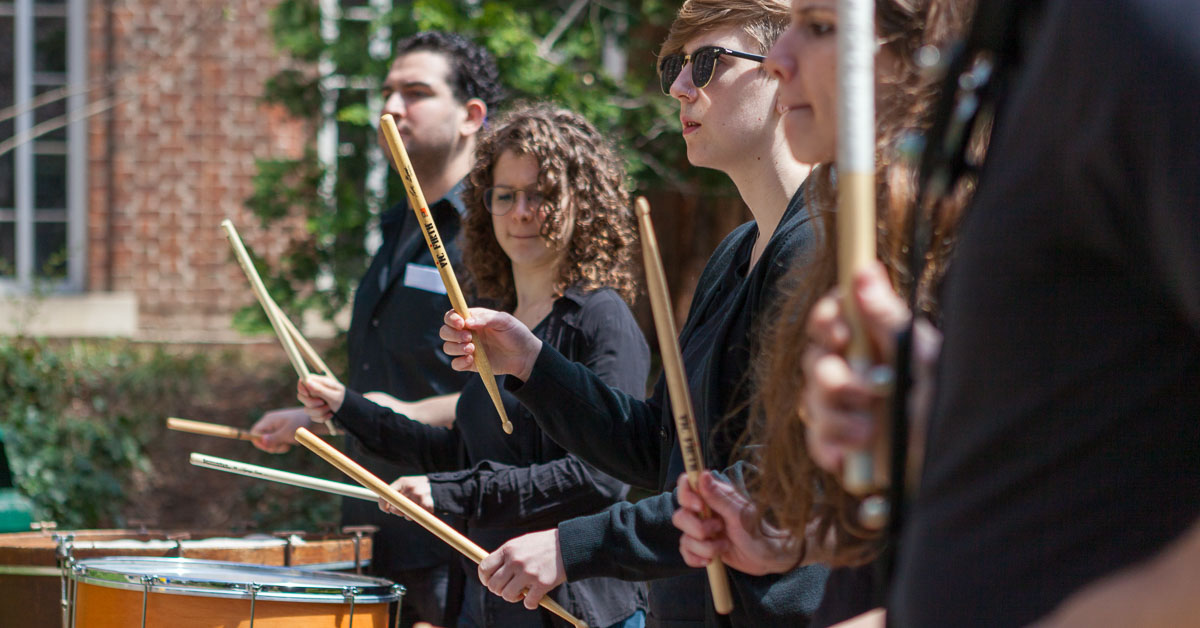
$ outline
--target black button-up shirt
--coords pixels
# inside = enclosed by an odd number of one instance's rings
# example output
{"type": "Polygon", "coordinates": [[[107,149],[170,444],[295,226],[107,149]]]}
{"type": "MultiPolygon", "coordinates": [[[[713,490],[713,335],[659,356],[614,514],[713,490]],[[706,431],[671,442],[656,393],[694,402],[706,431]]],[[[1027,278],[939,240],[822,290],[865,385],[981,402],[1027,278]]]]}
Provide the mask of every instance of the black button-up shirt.
{"type": "MultiPolygon", "coordinates": [[[[382,391],[406,402],[461,391],[469,375],[452,370],[437,333],[450,304],[415,215],[406,200],[392,207],[380,220],[384,239],[356,292],[348,340],[349,364],[348,388],[363,392],[382,391]]],[[[374,524],[381,528],[374,538],[373,571],[386,577],[399,571],[429,567],[451,558],[454,553],[414,523],[381,512],[375,504],[349,498],[343,501],[342,511],[344,524],[374,524]]],[[[457,265],[461,258],[458,236],[465,207],[460,197],[464,187],[462,181],[430,208],[452,264],[457,265]]],[[[387,482],[420,469],[394,465],[372,455],[355,437],[349,435],[345,446],[347,454],[387,482]]]]}
{"type": "MultiPolygon", "coordinates": [[[[468,537],[489,551],[526,532],[547,529],[567,518],[593,513],[624,498],[629,487],[564,450],[538,427],[531,414],[510,394],[501,387],[502,400],[514,427],[513,435],[503,434],[497,413],[479,376],[473,376],[462,392],[453,429],[429,427],[370,402],[350,389],[335,419],[378,454],[407,467],[418,467],[428,472],[437,514],[466,520],[468,537]],[[460,453],[465,450],[469,468],[462,469],[460,453]]],[[[649,348],[628,307],[613,290],[607,288],[585,294],[572,289],[556,301],[550,313],[532,332],[567,359],[581,363],[607,384],[641,399],[649,368],[649,348]]],[[[551,595],[589,625],[608,626],[627,617],[644,604],[643,585],[604,578],[564,584],[551,595]]],[[[545,615],[507,602],[484,589],[476,577],[467,578],[463,614],[486,626],[541,626],[545,615]]]]}

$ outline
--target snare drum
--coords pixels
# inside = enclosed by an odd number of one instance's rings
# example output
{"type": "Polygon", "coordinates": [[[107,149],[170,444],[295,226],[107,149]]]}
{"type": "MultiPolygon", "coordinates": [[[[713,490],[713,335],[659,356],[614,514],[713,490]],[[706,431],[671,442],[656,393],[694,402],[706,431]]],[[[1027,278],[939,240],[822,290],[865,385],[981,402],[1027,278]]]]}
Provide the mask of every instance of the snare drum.
{"type": "Polygon", "coordinates": [[[113,557],[80,561],[74,566],[70,627],[75,628],[128,628],[132,627],[209,628],[387,628],[390,603],[399,603],[404,588],[382,579],[336,573],[190,559],[134,557],[113,557]]]}
{"type": "Polygon", "coordinates": [[[368,562],[372,552],[371,535],[363,530],[347,528],[347,535],[288,534],[236,536],[224,531],[178,531],[118,529],[96,530],[61,530],[0,534],[0,618],[17,622],[24,628],[63,628],[69,599],[68,582],[70,568],[77,560],[115,556],[134,556],[192,558],[322,570],[357,570],[368,562]]]}

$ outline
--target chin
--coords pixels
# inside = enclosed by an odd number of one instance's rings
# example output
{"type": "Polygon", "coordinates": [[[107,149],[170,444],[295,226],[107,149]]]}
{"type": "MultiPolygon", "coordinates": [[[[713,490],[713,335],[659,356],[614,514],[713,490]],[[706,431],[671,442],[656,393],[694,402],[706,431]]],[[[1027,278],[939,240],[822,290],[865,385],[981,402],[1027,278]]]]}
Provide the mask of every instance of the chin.
{"type": "Polygon", "coordinates": [[[687,157],[690,164],[695,167],[715,169],[721,169],[714,161],[708,146],[704,146],[697,144],[688,143],[687,148],[687,157]]]}

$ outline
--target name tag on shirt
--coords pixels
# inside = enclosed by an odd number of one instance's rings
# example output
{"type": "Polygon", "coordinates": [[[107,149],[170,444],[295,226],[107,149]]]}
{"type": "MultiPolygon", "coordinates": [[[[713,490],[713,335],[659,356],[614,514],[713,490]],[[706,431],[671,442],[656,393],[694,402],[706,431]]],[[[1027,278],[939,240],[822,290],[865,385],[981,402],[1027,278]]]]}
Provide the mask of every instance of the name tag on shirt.
{"type": "Polygon", "coordinates": [[[439,271],[435,267],[407,262],[403,282],[404,286],[439,294],[447,294],[446,289],[442,281],[439,271]]]}

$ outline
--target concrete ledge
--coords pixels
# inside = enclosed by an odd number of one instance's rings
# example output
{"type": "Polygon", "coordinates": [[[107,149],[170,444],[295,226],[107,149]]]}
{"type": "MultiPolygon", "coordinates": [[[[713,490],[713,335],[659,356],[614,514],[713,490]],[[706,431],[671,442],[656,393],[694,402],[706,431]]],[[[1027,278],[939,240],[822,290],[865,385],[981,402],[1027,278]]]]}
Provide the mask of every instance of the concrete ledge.
{"type": "Polygon", "coordinates": [[[138,333],[138,311],[136,294],[129,292],[109,293],[54,294],[37,297],[19,296],[0,297],[0,333],[7,335],[23,334],[30,336],[63,337],[132,337],[138,333]]]}

